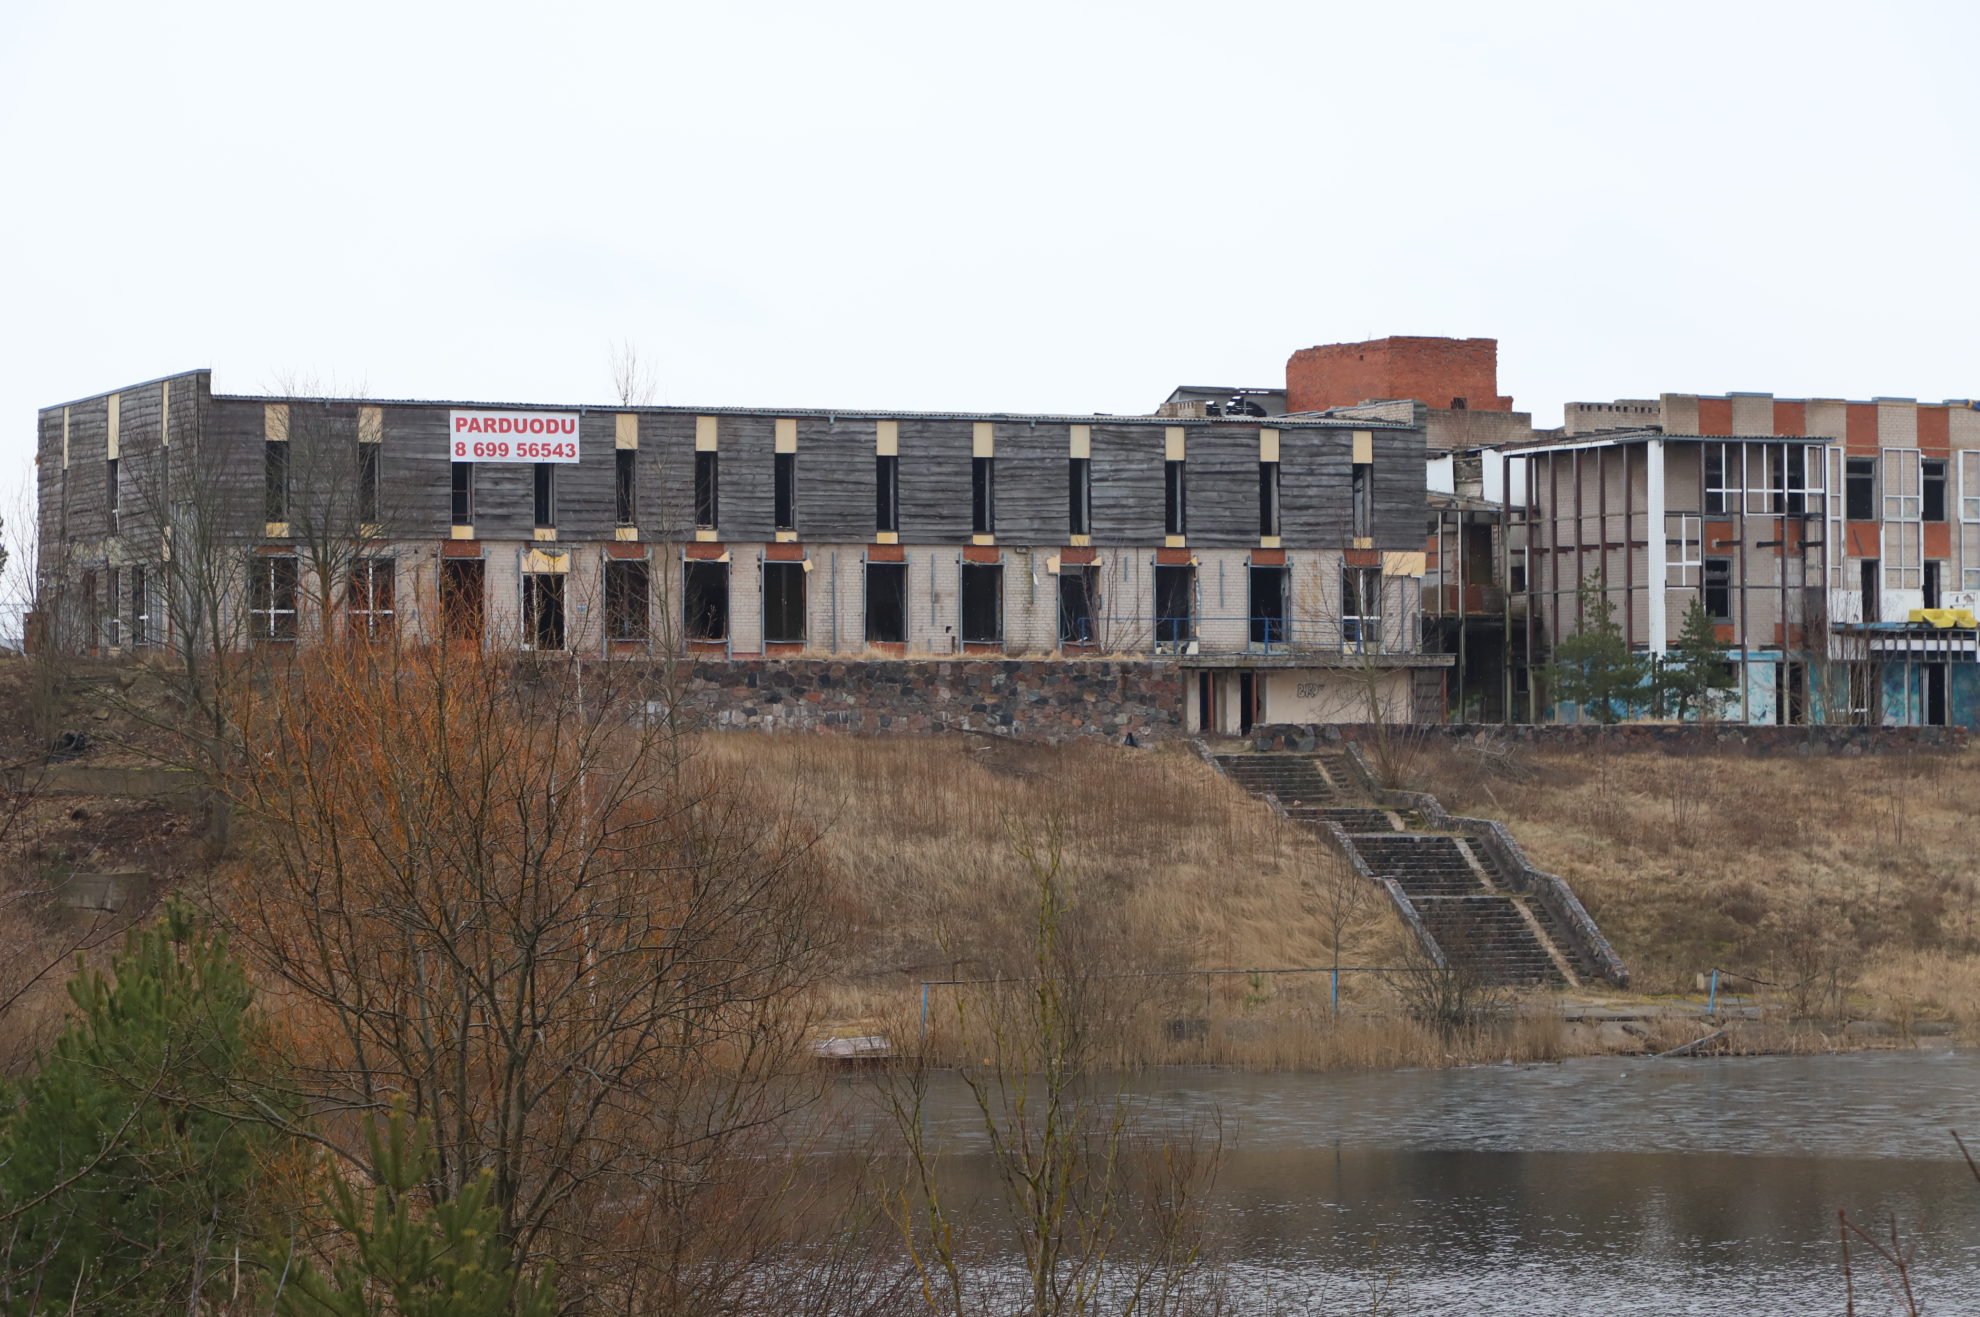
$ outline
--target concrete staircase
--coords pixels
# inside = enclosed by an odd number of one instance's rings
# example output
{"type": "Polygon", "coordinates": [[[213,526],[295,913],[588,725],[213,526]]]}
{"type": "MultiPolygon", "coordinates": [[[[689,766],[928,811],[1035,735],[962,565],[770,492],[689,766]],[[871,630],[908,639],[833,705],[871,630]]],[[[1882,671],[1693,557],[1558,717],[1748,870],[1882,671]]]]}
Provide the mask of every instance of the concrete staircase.
{"type": "Polygon", "coordinates": [[[1512,986],[1576,987],[1581,979],[1567,931],[1543,902],[1517,890],[1484,849],[1462,834],[1432,830],[1418,811],[1394,809],[1374,800],[1354,768],[1339,750],[1313,753],[1245,753],[1214,756],[1215,766],[1253,795],[1275,799],[1288,818],[1326,832],[1325,823],[1338,826],[1350,851],[1373,879],[1394,881],[1427,939],[1433,942],[1447,963],[1470,970],[1487,983],[1512,986]]]}

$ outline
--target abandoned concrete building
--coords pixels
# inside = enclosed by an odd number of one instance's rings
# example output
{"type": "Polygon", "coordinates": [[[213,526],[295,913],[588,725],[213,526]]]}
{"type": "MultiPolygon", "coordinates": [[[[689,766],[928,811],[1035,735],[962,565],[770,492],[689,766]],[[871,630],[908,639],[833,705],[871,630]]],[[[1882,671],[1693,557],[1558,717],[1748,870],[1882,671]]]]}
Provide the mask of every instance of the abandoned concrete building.
{"type": "Polygon", "coordinates": [[[1633,643],[1658,652],[1673,633],[1671,619],[1699,598],[1733,649],[1739,677],[1724,715],[1750,722],[1853,722],[1980,727],[1980,668],[1974,613],[1980,606],[1980,411],[1969,401],[1782,399],[1761,392],[1708,396],[1669,393],[1655,398],[1567,404],[1560,438],[1503,455],[1528,471],[1529,500],[1513,520],[1526,529],[1531,556],[1527,594],[1548,637],[1563,634],[1575,570],[1603,562],[1633,643]]]}
{"type": "Polygon", "coordinates": [[[97,654],[205,644],[291,644],[331,626],[359,633],[604,657],[682,654],[704,663],[1002,659],[1056,664],[1128,657],[1179,677],[1178,725],[1238,731],[1256,722],[1364,721],[1376,700],[1384,717],[1440,717],[1445,656],[1422,650],[1425,429],[1408,418],[1048,415],[681,407],[581,407],[215,395],[209,371],[194,371],[43,409],[38,420],[43,636],[97,654]],[[179,597],[195,569],[226,577],[224,617],[204,636],[179,597]]]}

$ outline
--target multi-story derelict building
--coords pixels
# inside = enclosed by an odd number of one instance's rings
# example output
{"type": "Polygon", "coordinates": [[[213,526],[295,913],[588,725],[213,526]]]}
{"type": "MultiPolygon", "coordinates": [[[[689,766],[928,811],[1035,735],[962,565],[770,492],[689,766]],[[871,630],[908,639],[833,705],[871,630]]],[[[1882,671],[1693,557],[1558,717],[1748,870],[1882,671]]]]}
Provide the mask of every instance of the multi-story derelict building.
{"type": "Polygon", "coordinates": [[[584,407],[215,395],[208,371],[194,371],[43,409],[38,423],[44,638],[95,652],[308,641],[329,626],[371,635],[605,657],[680,653],[744,664],[803,658],[993,657],[1048,662],[1131,655],[1187,671],[1185,723],[1234,731],[1255,721],[1362,721],[1376,699],[1390,716],[1440,710],[1443,656],[1421,653],[1425,432],[1413,423],[1324,417],[1039,415],[740,408],[584,407]],[[196,635],[180,599],[195,560],[230,586],[208,636],[196,635]]]}

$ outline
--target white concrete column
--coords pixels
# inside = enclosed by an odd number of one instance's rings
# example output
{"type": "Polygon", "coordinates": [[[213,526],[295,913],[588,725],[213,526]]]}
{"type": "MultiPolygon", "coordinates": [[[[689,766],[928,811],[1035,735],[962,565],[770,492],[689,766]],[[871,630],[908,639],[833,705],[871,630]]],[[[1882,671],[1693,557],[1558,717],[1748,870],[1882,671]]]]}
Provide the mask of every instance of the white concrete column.
{"type": "Polygon", "coordinates": [[[1665,446],[1663,438],[1651,438],[1647,445],[1646,490],[1647,548],[1651,556],[1647,568],[1649,599],[1647,623],[1647,644],[1652,653],[1662,655],[1667,651],[1667,596],[1668,548],[1665,509],[1665,446]]]}

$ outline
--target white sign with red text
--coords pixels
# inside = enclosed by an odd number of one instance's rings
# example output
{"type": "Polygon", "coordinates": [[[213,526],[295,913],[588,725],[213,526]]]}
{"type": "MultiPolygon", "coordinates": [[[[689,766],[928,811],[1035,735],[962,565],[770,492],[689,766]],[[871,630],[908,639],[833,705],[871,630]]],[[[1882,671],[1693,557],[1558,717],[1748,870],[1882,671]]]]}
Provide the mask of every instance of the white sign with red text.
{"type": "Polygon", "coordinates": [[[455,462],[574,463],[579,462],[579,417],[577,413],[524,411],[450,410],[450,457],[455,462]]]}

